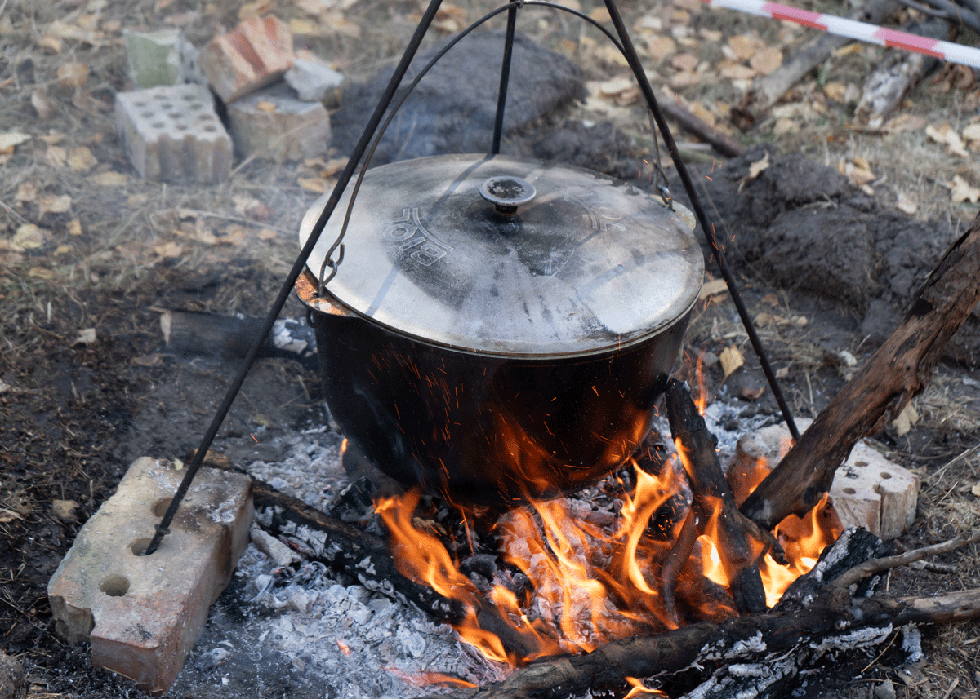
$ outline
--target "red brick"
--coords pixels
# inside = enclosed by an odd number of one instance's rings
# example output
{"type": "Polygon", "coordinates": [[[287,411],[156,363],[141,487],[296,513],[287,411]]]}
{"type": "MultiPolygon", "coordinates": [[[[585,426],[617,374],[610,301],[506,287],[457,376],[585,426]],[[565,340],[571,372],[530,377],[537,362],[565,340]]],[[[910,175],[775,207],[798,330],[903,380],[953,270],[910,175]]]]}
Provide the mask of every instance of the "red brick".
{"type": "Polygon", "coordinates": [[[232,102],[280,78],[292,65],[294,59],[292,37],[287,25],[272,15],[261,18],[254,14],[239,23],[232,31],[211,40],[201,52],[198,61],[212,88],[226,102],[232,102]]]}

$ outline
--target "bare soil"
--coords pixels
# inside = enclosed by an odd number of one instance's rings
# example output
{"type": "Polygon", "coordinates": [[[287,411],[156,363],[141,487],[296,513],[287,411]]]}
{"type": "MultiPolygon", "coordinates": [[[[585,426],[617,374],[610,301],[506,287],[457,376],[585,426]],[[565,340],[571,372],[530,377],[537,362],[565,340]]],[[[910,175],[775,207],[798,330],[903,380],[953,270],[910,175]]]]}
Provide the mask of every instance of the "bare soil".
{"type": "MultiPolygon", "coordinates": [[[[318,195],[300,181],[330,178],[325,162],[277,163],[259,158],[239,164],[230,181],[213,189],[145,183],[130,168],[114,131],[112,109],[115,91],[128,89],[120,31],[178,25],[198,46],[237,21],[241,3],[186,0],[108,0],[104,2],[0,0],[0,133],[25,132],[33,138],[0,158],[0,282],[0,649],[28,667],[27,696],[101,697],[142,696],[128,681],[90,666],[86,647],[71,648],[55,636],[45,586],[82,524],[97,510],[135,457],[181,458],[197,444],[236,367],[233,361],[169,356],[162,345],[157,308],[263,315],[295,253],[299,217],[318,195]],[[99,36],[44,41],[55,19],[94,29],[99,36]],[[57,67],[73,61],[89,66],[87,82],[78,88],[59,84],[57,67]],[[9,244],[26,223],[41,227],[41,247],[22,249],[9,244]],[[54,114],[41,120],[31,98],[39,92],[54,104],[54,114]],[[47,197],[70,196],[67,210],[53,210],[47,197]],[[76,342],[82,330],[95,328],[95,342],[76,342]],[[125,173],[125,181],[100,181],[108,173],[125,173]],[[71,162],[85,148],[94,162],[71,162]]],[[[945,183],[958,173],[975,178],[974,165],[911,133],[876,136],[847,129],[848,105],[819,98],[820,90],[812,80],[801,86],[798,97],[823,103],[821,117],[795,131],[775,135],[773,121],[740,138],[749,146],[775,142],[774,156],[801,150],[805,156],[746,181],[746,170],[764,151],[732,164],[710,192],[720,221],[729,223],[728,237],[753,315],[767,314],[759,329],[796,415],[815,416],[885,333],[898,308],[954,235],[975,213],[975,205],[950,202],[945,183]],[[840,158],[870,156],[879,177],[869,194],[828,176],[840,158]],[[890,208],[904,191],[921,203],[913,217],[890,208]],[[801,211],[824,216],[802,231],[801,211]],[[811,178],[802,199],[793,194],[801,176],[811,178]],[[814,247],[829,232],[839,244],[814,247]]],[[[980,516],[980,383],[975,335],[967,335],[914,405],[921,419],[904,435],[892,427],[874,438],[878,447],[923,478],[917,522],[896,544],[905,550],[942,541],[976,527],[980,516]]],[[[847,668],[828,668],[807,691],[807,696],[867,696],[872,686],[892,678],[901,697],[975,697],[980,687],[980,624],[970,623],[924,631],[925,659],[910,668],[897,650],[847,668]]],[[[214,446],[238,464],[281,458],[282,435],[325,418],[316,374],[286,359],[262,359],[254,368],[214,446]]],[[[512,137],[510,146],[647,182],[651,142],[633,105],[566,113],[512,137]]],[[[709,296],[688,333],[682,376],[703,352],[710,394],[745,403],[746,411],[775,413],[774,402],[765,385],[727,295],[709,296]],[[733,345],[745,354],[745,364],[725,379],[717,356],[733,345]]],[[[403,46],[418,15],[418,3],[361,0],[342,13],[361,33],[333,24],[323,36],[303,36],[297,44],[331,58],[353,79],[367,78],[403,46]]],[[[644,0],[627,7],[629,16],[656,15],[666,28],[687,25],[700,61],[719,61],[722,41],[705,40],[703,30],[797,46],[805,34],[763,20],[644,0]]],[[[217,686],[207,667],[180,685],[180,696],[317,696],[303,677],[272,663],[252,687],[245,667],[235,686],[217,686]]],[[[940,557],[947,573],[924,569],[894,571],[888,592],[919,595],[980,586],[980,552],[975,548],[940,557]]],[[[524,18],[521,30],[584,65],[588,81],[608,80],[624,68],[598,53],[573,22],[535,19],[524,18]]],[[[978,105],[976,85],[951,89],[940,82],[925,86],[907,107],[907,113],[963,125],[978,105]]],[[[719,113],[737,98],[735,87],[719,81],[674,89],[719,113]]],[[[682,144],[706,184],[726,163],[683,136],[682,144]]],[[[857,80],[875,56],[863,50],[834,59],[833,69],[842,81],[857,80]]],[[[291,3],[249,3],[291,19],[307,17],[291,3]]],[[[651,80],[667,82],[676,70],[668,57],[651,63],[651,80]]],[[[219,602],[217,614],[234,616],[241,599],[233,585],[219,602]]],[[[483,2],[456,3],[470,21],[491,8],[483,2]]],[[[807,8],[844,13],[845,7],[819,2],[807,8]]],[[[285,314],[300,318],[303,310],[292,300],[285,314]]],[[[585,13],[602,3],[582,1],[585,13]]]]}

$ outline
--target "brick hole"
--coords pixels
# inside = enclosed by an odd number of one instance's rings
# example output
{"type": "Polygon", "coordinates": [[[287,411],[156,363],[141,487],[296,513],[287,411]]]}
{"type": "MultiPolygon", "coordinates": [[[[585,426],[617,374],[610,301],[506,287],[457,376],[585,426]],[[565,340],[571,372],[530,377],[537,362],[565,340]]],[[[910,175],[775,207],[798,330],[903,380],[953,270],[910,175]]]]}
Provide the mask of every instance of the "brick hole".
{"type": "Polygon", "coordinates": [[[217,127],[212,124],[208,124],[204,125],[203,130],[207,132],[213,132],[217,131],[217,127]]]}
{"type": "Polygon", "coordinates": [[[166,512],[168,508],[172,498],[163,498],[154,503],[152,508],[152,512],[154,516],[162,518],[166,512]]]}
{"type": "Polygon", "coordinates": [[[852,495],[856,493],[856,490],[852,488],[848,487],[843,489],[844,494],[852,495]]]}
{"type": "Polygon", "coordinates": [[[128,592],[130,583],[128,579],[124,576],[118,575],[106,577],[100,585],[100,590],[105,594],[109,596],[118,597],[124,596],[128,592]]]}
{"type": "Polygon", "coordinates": [[[163,122],[157,121],[159,122],[154,122],[152,125],[154,128],[161,129],[165,126],[163,122]]]}
{"type": "Polygon", "coordinates": [[[882,471],[880,474],[880,478],[884,480],[890,479],[892,476],[890,473],[882,471]]]}
{"type": "Polygon", "coordinates": [[[181,97],[186,101],[192,101],[197,99],[198,98],[194,95],[190,94],[186,94],[181,97]]]}
{"type": "Polygon", "coordinates": [[[159,100],[166,100],[167,98],[166,96],[161,94],[156,94],[158,95],[154,95],[154,99],[159,100]]]}
{"type": "Polygon", "coordinates": [[[855,467],[864,467],[868,466],[868,462],[864,461],[856,461],[854,464],[855,467]]]}
{"type": "Polygon", "coordinates": [[[134,541],[130,545],[130,550],[134,555],[139,556],[143,554],[149,546],[152,539],[148,537],[140,538],[134,541]]]}
{"type": "Polygon", "coordinates": [[[169,117],[173,119],[178,119],[182,117],[183,115],[182,113],[178,112],[175,111],[168,114],[169,117]]]}
{"type": "Polygon", "coordinates": [[[174,127],[179,131],[186,131],[188,128],[188,126],[184,124],[178,124],[174,127]]]}
{"type": "Polygon", "coordinates": [[[146,111],[141,113],[141,116],[145,118],[152,118],[156,115],[152,112],[150,111],[146,111]]]}
{"type": "Polygon", "coordinates": [[[147,102],[141,100],[139,101],[134,101],[133,104],[135,107],[140,108],[147,106],[147,102]]]}

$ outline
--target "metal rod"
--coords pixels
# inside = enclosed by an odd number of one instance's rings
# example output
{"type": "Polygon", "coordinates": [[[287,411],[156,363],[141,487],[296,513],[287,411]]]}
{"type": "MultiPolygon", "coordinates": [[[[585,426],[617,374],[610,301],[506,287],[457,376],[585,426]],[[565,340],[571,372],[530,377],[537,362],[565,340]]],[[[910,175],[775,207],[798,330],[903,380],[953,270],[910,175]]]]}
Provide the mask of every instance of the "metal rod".
{"type": "Polygon", "coordinates": [[[514,42],[515,38],[517,12],[522,3],[518,0],[512,0],[508,12],[504,50],[501,67],[501,74],[494,130],[491,148],[491,154],[496,155],[500,152],[504,118],[514,42]]]}
{"type": "Polygon", "coordinates": [[[202,440],[161,522],[155,526],[155,534],[143,555],[153,554],[166,534],[181,501],[186,494],[234,400],[237,396],[264,340],[268,335],[314,248],[327,222],[337,205],[367,147],[390,104],[443,0],[432,0],[419,24],[379,103],[367,124],[323,211],[313,228],[307,241],[295,262],[239,370],[202,440]]]}
{"type": "Polygon", "coordinates": [[[763,347],[739,292],[726,258],[714,235],[692,181],[661,111],[614,0],[603,0],[622,44],[625,56],[637,80],[649,108],[653,114],[682,182],[695,214],[717,262],[736,307],[737,311],[786,423],[795,441],[800,434],[788,405],[783,395],[763,347]]]}

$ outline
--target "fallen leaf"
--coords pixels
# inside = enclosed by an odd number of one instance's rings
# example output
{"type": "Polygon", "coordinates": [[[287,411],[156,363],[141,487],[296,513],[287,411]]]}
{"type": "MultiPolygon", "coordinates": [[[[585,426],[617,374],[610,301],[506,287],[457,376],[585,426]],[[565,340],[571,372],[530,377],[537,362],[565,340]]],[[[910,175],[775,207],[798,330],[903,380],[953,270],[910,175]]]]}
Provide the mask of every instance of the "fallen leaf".
{"type": "Polygon", "coordinates": [[[657,61],[662,60],[676,51],[676,44],[672,38],[661,36],[656,36],[645,39],[646,47],[646,52],[649,57],[657,61]]]}
{"type": "Polygon", "coordinates": [[[925,131],[926,135],[931,139],[936,142],[946,145],[951,152],[962,157],[968,157],[968,154],[958,133],[950,127],[949,123],[943,123],[937,126],[930,125],[926,126],[925,131]]]}
{"type": "Polygon", "coordinates": [[[28,270],[28,277],[33,279],[46,280],[50,280],[54,278],[54,273],[49,269],[42,267],[33,267],[28,270]]]}
{"type": "Polygon", "coordinates": [[[96,328],[88,328],[79,331],[78,335],[71,345],[74,346],[81,344],[91,345],[95,343],[97,339],[96,328]]]}
{"type": "Polygon", "coordinates": [[[838,166],[838,171],[847,178],[853,186],[862,187],[875,180],[877,175],[870,169],[870,165],[865,157],[855,157],[847,160],[840,160],[838,166]]]}
{"type": "Polygon", "coordinates": [[[41,91],[35,89],[31,96],[31,103],[38,116],[42,120],[47,120],[54,116],[56,110],[53,102],[41,91]]]}
{"type": "Polygon", "coordinates": [[[67,160],[67,152],[65,148],[58,146],[49,145],[45,154],[45,158],[49,165],[56,167],[65,167],[67,160]]]}
{"type": "Polygon", "coordinates": [[[39,203],[39,217],[43,217],[45,213],[64,213],[68,211],[71,205],[72,201],[71,197],[67,195],[61,195],[59,196],[47,196],[42,198],[39,203]]]}
{"type": "Polygon", "coordinates": [[[848,91],[846,85],[840,82],[832,81],[825,84],[823,88],[824,92],[828,97],[836,102],[842,103],[846,101],[846,96],[848,91]]]}
{"type": "Polygon", "coordinates": [[[275,112],[276,106],[274,103],[265,100],[261,100],[255,104],[257,109],[266,113],[271,113],[275,112]]]}
{"type": "Polygon", "coordinates": [[[980,497],[980,482],[976,483],[971,489],[972,494],[975,496],[980,497]]]}
{"type": "Polygon", "coordinates": [[[713,44],[720,44],[724,34],[720,31],[703,28],[699,30],[699,32],[703,39],[713,44]]]}
{"type": "Polygon", "coordinates": [[[278,233],[274,230],[267,228],[262,228],[256,234],[259,239],[265,241],[274,241],[279,237],[278,233]]]}
{"type": "Polygon", "coordinates": [[[919,416],[917,412],[910,402],[894,420],[892,425],[896,432],[897,436],[901,437],[908,433],[911,429],[919,420],[919,416]]]}
{"type": "Polygon", "coordinates": [[[17,513],[11,510],[7,509],[0,509],[0,523],[9,523],[19,519],[23,520],[23,517],[17,513]]]}
{"type": "Polygon", "coordinates": [[[920,130],[929,123],[923,117],[906,114],[900,114],[887,122],[884,129],[890,133],[900,133],[920,130]]]}
{"type": "Polygon", "coordinates": [[[289,20],[289,29],[292,34],[298,36],[323,36],[326,32],[325,28],[313,20],[298,18],[294,18],[289,20]]]}
{"type": "Polygon", "coordinates": [[[782,49],[775,47],[768,47],[755,53],[751,58],[749,62],[751,67],[759,73],[764,75],[768,75],[781,67],[783,59],[782,49]]]}
{"type": "Polygon", "coordinates": [[[171,240],[170,242],[154,246],[152,250],[162,257],[171,259],[179,257],[183,253],[183,248],[177,243],[171,240]]]}
{"type": "Polygon", "coordinates": [[[951,191],[951,199],[952,203],[956,203],[968,201],[972,202],[976,202],[980,201],[980,189],[971,186],[965,179],[956,174],[950,187],[951,191]]]}
{"type": "Polygon", "coordinates": [[[966,127],[963,132],[963,138],[969,141],[980,141],[980,123],[974,123],[966,127]]]}
{"type": "Polygon", "coordinates": [[[35,224],[31,223],[25,223],[18,227],[13,237],[12,242],[14,251],[21,251],[41,248],[45,241],[45,235],[46,231],[35,224]]]}
{"type": "Polygon", "coordinates": [[[908,194],[903,192],[898,195],[897,207],[906,214],[913,215],[917,210],[917,205],[913,198],[908,194]]]}
{"type": "Polygon", "coordinates": [[[162,358],[160,354],[155,352],[150,354],[131,358],[130,363],[137,366],[149,367],[161,365],[162,361],[162,358]]]}
{"type": "Polygon", "coordinates": [[[72,253],[74,249],[71,245],[60,245],[55,249],[54,253],[56,256],[65,255],[72,253]]]}
{"type": "Polygon", "coordinates": [[[320,19],[321,23],[335,33],[356,39],[361,37],[361,29],[360,25],[347,19],[341,14],[337,12],[333,12],[321,15],[320,19]]]}
{"type": "Polygon", "coordinates": [[[88,181],[101,186],[122,186],[128,183],[128,177],[126,174],[114,171],[106,171],[92,176],[88,181]]]}
{"type": "Polygon", "coordinates": [[[752,401],[759,400],[765,392],[765,385],[750,386],[746,385],[739,390],[739,396],[744,399],[752,401]]]}
{"type": "Polygon", "coordinates": [[[700,85],[705,75],[697,72],[690,71],[686,72],[679,72],[670,77],[670,85],[674,87],[686,87],[694,85],[700,85]]]}
{"type": "Polygon", "coordinates": [[[698,66],[698,58],[694,54],[686,53],[682,53],[674,56],[671,60],[671,65],[682,72],[687,72],[692,71],[698,66]]]}
{"type": "Polygon", "coordinates": [[[760,48],[760,43],[758,39],[742,35],[737,35],[729,38],[727,43],[739,60],[747,61],[751,59],[760,48]]]}
{"type": "Polygon", "coordinates": [[[15,194],[15,201],[20,202],[32,202],[37,200],[38,196],[36,186],[31,182],[23,182],[18,188],[15,194]]]}
{"type": "Polygon", "coordinates": [[[703,300],[712,296],[719,294],[727,293],[728,289],[727,284],[722,278],[705,282],[699,294],[699,300],[703,300]]]}
{"type": "Polygon", "coordinates": [[[79,88],[84,87],[87,81],[89,70],[87,65],[83,63],[63,63],[57,68],[56,75],[60,86],[67,88],[79,88]]]}
{"type": "Polygon", "coordinates": [[[611,22],[611,18],[608,11],[605,7],[598,7],[589,12],[589,17],[595,21],[600,23],[605,22],[611,22]]]}
{"type": "Polygon", "coordinates": [[[744,358],[740,350],[734,345],[730,345],[720,353],[719,357],[725,380],[729,376],[736,370],[744,364],[744,358]]]}
{"type": "Polygon", "coordinates": [[[53,35],[48,34],[38,39],[38,44],[39,48],[48,50],[56,54],[61,52],[63,45],[63,43],[61,39],[53,35]]]}
{"type": "Polygon", "coordinates": [[[317,193],[324,193],[333,186],[334,183],[328,180],[321,178],[298,178],[297,181],[300,186],[305,190],[317,193]]]}
{"type": "Polygon", "coordinates": [[[769,167],[769,163],[768,150],[761,160],[754,162],[750,164],[749,174],[747,179],[751,180],[757,177],[762,172],[769,167]]]}
{"type": "Polygon", "coordinates": [[[52,511],[57,518],[64,521],[69,521],[75,519],[74,512],[78,505],[77,501],[56,499],[51,502],[52,511]]]}
{"type": "Polygon", "coordinates": [[[68,222],[67,229],[68,234],[74,236],[78,236],[82,234],[82,227],[80,222],[78,219],[74,219],[68,222]]]}
{"type": "Polygon", "coordinates": [[[17,132],[9,132],[7,133],[0,134],[0,153],[7,152],[13,152],[15,147],[31,139],[30,135],[17,132]]]}
{"type": "Polygon", "coordinates": [[[750,67],[741,65],[733,65],[722,69],[719,74],[723,77],[734,80],[747,80],[757,76],[757,71],[750,67]]]}
{"type": "Polygon", "coordinates": [[[92,169],[98,162],[93,155],[88,147],[80,146],[82,147],[73,148],[68,151],[67,164],[70,170],[82,172],[92,169]]]}
{"type": "Polygon", "coordinates": [[[622,76],[601,82],[597,84],[598,91],[603,94],[610,95],[615,95],[631,88],[634,84],[631,76],[622,76]]]}
{"type": "Polygon", "coordinates": [[[716,122],[715,115],[707,108],[700,103],[696,102],[689,105],[690,111],[709,126],[714,127],[716,122]]]}
{"type": "Polygon", "coordinates": [[[789,367],[783,367],[776,370],[775,375],[776,379],[784,379],[788,377],[790,373],[789,367]]]}

